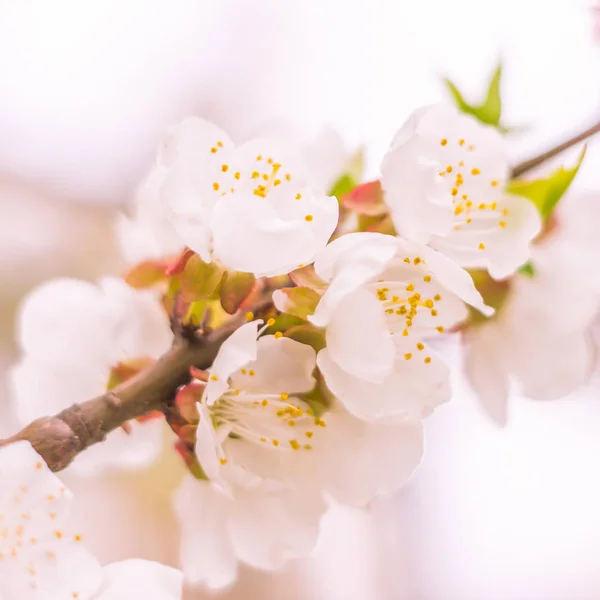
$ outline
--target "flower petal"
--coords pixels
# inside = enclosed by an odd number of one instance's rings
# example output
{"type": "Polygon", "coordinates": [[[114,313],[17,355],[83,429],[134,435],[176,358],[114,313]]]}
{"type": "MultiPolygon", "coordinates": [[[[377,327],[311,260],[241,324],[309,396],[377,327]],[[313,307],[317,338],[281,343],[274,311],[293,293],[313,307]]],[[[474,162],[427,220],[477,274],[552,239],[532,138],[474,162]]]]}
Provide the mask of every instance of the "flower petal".
{"type": "Polygon", "coordinates": [[[256,360],[246,364],[243,372],[239,370],[231,376],[231,384],[233,388],[240,388],[247,392],[276,394],[286,392],[290,394],[308,392],[315,386],[315,380],[313,374],[316,364],[316,354],[312,347],[285,337],[263,336],[257,342],[256,360]]]}
{"type": "Polygon", "coordinates": [[[102,569],[103,580],[102,584],[93,600],[122,600],[129,597],[138,597],[147,600],[180,600],[182,595],[183,573],[177,569],[172,568],[153,561],[138,559],[131,559],[109,564],[102,569]]]}
{"type": "Polygon", "coordinates": [[[315,262],[315,270],[320,277],[327,280],[333,280],[317,306],[314,315],[308,317],[309,321],[318,326],[326,326],[332,317],[339,303],[348,295],[381,273],[394,256],[398,248],[398,243],[395,237],[377,233],[351,233],[340,237],[326,247],[318,256],[315,262]]]}
{"type": "Polygon", "coordinates": [[[205,400],[209,407],[229,388],[229,378],[248,363],[257,359],[257,338],[258,326],[262,324],[262,320],[255,320],[240,327],[223,343],[213,363],[205,392],[205,400]]]}
{"type": "Polygon", "coordinates": [[[436,357],[429,354],[431,361],[427,364],[418,358],[408,360],[398,359],[391,374],[380,383],[372,383],[354,376],[339,367],[337,363],[330,357],[329,349],[325,348],[317,355],[317,364],[322,373],[328,386],[348,411],[360,419],[367,421],[376,421],[380,419],[415,420],[427,415],[438,405],[449,400],[451,395],[448,369],[443,362],[436,357]]]}
{"type": "Polygon", "coordinates": [[[230,533],[238,557],[251,566],[263,569],[278,569],[287,559],[308,556],[317,541],[319,520],[325,510],[325,504],[318,494],[304,494],[297,490],[282,492],[266,493],[261,490],[253,490],[243,489],[238,492],[230,524],[230,533]]]}
{"type": "Polygon", "coordinates": [[[327,414],[327,427],[336,433],[332,437],[323,438],[324,443],[335,444],[336,448],[331,448],[325,452],[325,480],[326,490],[338,501],[356,507],[363,507],[379,496],[396,491],[407,481],[421,460],[423,449],[423,432],[420,422],[390,423],[368,423],[357,419],[343,410],[336,410],[327,414]]]}
{"type": "Polygon", "coordinates": [[[395,350],[391,335],[386,325],[384,312],[376,298],[364,288],[360,288],[348,295],[339,303],[326,331],[328,356],[342,369],[356,377],[375,383],[380,383],[391,371],[395,356],[395,350]]]}
{"type": "Polygon", "coordinates": [[[181,525],[180,556],[181,564],[187,581],[193,585],[205,585],[211,589],[219,589],[227,586],[234,582],[237,576],[237,560],[228,530],[228,522],[233,500],[212,482],[197,480],[188,475],[174,495],[174,508],[181,525]]]}

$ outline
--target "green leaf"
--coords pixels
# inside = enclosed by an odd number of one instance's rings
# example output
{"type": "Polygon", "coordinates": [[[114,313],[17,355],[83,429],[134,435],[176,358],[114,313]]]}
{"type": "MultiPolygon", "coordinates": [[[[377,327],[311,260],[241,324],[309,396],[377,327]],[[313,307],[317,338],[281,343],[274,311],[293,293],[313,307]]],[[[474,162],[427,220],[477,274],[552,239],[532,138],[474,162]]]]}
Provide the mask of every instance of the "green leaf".
{"type": "Polygon", "coordinates": [[[282,305],[281,311],[305,320],[309,315],[313,314],[318,303],[321,297],[316,291],[308,287],[294,287],[292,288],[285,288],[275,291],[273,295],[277,294],[280,298],[281,304],[277,304],[278,307],[282,305]]]}
{"type": "Polygon", "coordinates": [[[485,99],[481,104],[477,105],[469,104],[453,82],[446,78],[444,82],[453,99],[460,111],[473,116],[485,124],[494,126],[502,130],[507,130],[500,125],[500,121],[502,112],[502,104],[500,92],[500,88],[502,73],[502,66],[500,62],[491,77],[485,99]]]}
{"type": "Polygon", "coordinates": [[[582,163],[586,150],[585,145],[575,166],[569,169],[561,167],[552,173],[546,178],[534,180],[516,180],[510,181],[507,187],[508,192],[525,197],[532,201],[538,209],[541,217],[545,220],[549,217],[560,200],[568,189],[575,177],[582,163]]]}
{"type": "Polygon", "coordinates": [[[238,272],[228,271],[223,281],[220,294],[221,304],[224,310],[230,314],[235,314],[244,300],[249,296],[253,289],[256,281],[255,276],[251,273],[238,272]]]}
{"type": "Polygon", "coordinates": [[[527,277],[533,278],[535,275],[535,268],[533,264],[531,262],[527,262],[518,269],[518,273],[527,277]]]}
{"type": "Polygon", "coordinates": [[[187,262],[183,271],[180,277],[181,285],[180,289],[183,302],[193,302],[197,300],[210,297],[216,290],[223,276],[223,270],[217,263],[205,263],[198,255],[194,254],[187,262]]]}
{"type": "Polygon", "coordinates": [[[284,335],[296,341],[311,346],[317,353],[326,346],[325,331],[310,324],[305,324],[292,327],[287,330],[284,335]]]}
{"type": "Polygon", "coordinates": [[[329,196],[334,196],[339,199],[353,190],[358,184],[363,176],[364,166],[364,153],[362,149],[359,149],[349,160],[346,165],[345,172],[334,182],[329,191],[329,196]]]}
{"type": "Polygon", "coordinates": [[[329,196],[334,196],[339,199],[353,190],[356,186],[357,182],[351,175],[347,173],[343,175],[334,183],[329,192],[329,196]]]}

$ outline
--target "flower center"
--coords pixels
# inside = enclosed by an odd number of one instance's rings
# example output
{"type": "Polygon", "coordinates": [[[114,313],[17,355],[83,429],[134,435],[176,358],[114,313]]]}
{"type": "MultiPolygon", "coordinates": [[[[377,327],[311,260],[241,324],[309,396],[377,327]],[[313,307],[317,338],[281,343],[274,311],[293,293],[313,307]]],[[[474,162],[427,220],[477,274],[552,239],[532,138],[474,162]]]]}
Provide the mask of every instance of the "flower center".
{"type": "Polygon", "coordinates": [[[296,398],[290,398],[287,393],[275,394],[265,394],[251,393],[238,389],[227,391],[210,409],[215,428],[228,430],[230,436],[240,438],[251,443],[279,450],[312,450],[311,440],[317,428],[326,426],[325,421],[315,415],[312,409],[304,402],[296,398]]]}
{"type": "MultiPolygon", "coordinates": [[[[485,202],[486,198],[496,198],[498,194],[497,190],[501,183],[499,179],[488,179],[474,160],[476,147],[460,137],[454,141],[444,137],[440,142],[440,146],[444,149],[442,153],[448,151],[448,157],[447,161],[442,160],[438,174],[445,182],[449,191],[453,208],[454,222],[453,230],[457,232],[464,231],[474,234],[489,234],[498,228],[503,229],[507,226],[506,217],[510,211],[506,208],[498,206],[498,201],[485,202]],[[491,189],[488,195],[486,191],[488,183],[491,189]]],[[[478,244],[478,250],[485,250],[485,245],[481,240],[478,244]]]]}

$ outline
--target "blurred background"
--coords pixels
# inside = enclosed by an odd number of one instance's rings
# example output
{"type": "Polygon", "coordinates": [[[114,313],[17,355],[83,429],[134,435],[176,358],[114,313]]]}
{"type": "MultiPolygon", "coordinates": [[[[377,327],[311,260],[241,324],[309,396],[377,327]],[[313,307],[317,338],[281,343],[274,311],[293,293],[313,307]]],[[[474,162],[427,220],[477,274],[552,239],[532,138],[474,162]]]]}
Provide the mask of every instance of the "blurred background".
{"type": "MultiPolygon", "coordinates": [[[[335,125],[350,146],[366,145],[369,175],[376,175],[379,162],[394,132],[415,107],[447,98],[439,78],[449,75],[469,99],[477,100],[499,58],[504,63],[504,119],[507,124],[528,126],[527,133],[511,141],[515,163],[596,121],[600,113],[600,13],[591,0],[505,0],[501,2],[474,0],[289,0],[0,0],[0,361],[3,371],[14,357],[13,318],[18,301],[27,290],[43,279],[65,273],[91,279],[123,269],[111,230],[115,212],[129,201],[148,169],[163,131],[185,115],[197,114],[213,120],[239,137],[263,121],[287,117],[307,127],[335,125]]],[[[489,423],[459,379],[455,398],[428,420],[426,460],[406,488],[394,497],[381,499],[367,512],[336,509],[324,521],[322,538],[313,559],[291,564],[277,575],[244,572],[237,586],[218,596],[235,599],[323,598],[329,600],[590,600],[600,598],[600,403],[594,386],[573,397],[545,405],[513,398],[509,425],[502,431],[489,423]]],[[[164,458],[145,472],[86,480],[65,472],[64,479],[75,491],[77,525],[103,563],[135,555],[176,564],[177,526],[169,508],[170,494],[181,474],[176,457],[166,452],[164,458]]],[[[592,143],[574,187],[600,193],[600,144],[592,143]]],[[[8,410],[1,408],[0,434],[13,428],[8,410]]]]}

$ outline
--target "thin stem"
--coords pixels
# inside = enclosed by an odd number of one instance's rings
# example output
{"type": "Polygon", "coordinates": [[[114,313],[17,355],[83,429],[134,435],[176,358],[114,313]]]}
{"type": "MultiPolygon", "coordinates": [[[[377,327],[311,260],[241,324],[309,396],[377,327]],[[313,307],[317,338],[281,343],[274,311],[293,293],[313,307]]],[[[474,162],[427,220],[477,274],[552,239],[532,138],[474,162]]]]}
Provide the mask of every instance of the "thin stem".
{"type": "Polygon", "coordinates": [[[512,177],[515,178],[522,175],[577,144],[584,141],[589,138],[600,132],[600,121],[589,128],[539,155],[523,162],[515,166],[512,170],[512,177]]]}

